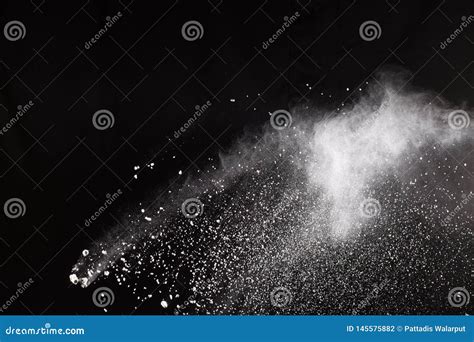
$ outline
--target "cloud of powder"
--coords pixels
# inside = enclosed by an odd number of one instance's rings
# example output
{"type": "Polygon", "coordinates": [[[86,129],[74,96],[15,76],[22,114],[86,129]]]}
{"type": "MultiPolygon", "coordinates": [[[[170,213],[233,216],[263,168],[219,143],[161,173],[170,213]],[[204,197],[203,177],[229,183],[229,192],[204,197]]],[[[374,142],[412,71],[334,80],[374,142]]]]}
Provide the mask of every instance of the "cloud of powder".
{"type": "MultiPolygon", "coordinates": [[[[382,81],[370,89],[358,103],[329,114],[317,109],[294,109],[291,127],[277,132],[268,123],[259,134],[249,133],[234,145],[228,154],[220,156],[220,168],[210,168],[200,176],[170,190],[167,197],[149,206],[145,213],[130,213],[123,220],[124,229],[113,230],[74,265],[70,280],[86,287],[100,277],[113,276],[120,286],[124,284],[132,273],[136,279],[132,287],[141,302],[149,298],[146,294],[150,280],[168,288],[169,296],[176,299],[179,293],[171,288],[182,273],[192,274],[179,281],[208,297],[221,298],[224,302],[219,308],[235,306],[233,300],[246,290],[259,292],[249,298],[265,298],[270,279],[287,279],[288,270],[281,266],[304,268],[312,265],[305,258],[325,258],[332,260],[330,243],[356,242],[365,226],[397,225],[409,207],[414,206],[417,198],[442,181],[444,186],[459,194],[459,179],[445,180],[446,174],[440,166],[447,155],[462,156],[473,149],[473,129],[469,122],[469,110],[431,101],[433,94],[400,90],[400,83],[382,81]],[[183,218],[181,206],[187,198],[199,198],[203,203],[204,213],[196,219],[183,218]],[[379,205],[376,217],[363,215],[366,200],[374,200],[379,205]],[[428,175],[425,180],[418,177],[422,173],[428,175]]],[[[430,216],[433,222],[440,221],[448,212],[447,200],[444,204],[433,203],[434,210],[422,206],[418,215],[430,216]]],[[[248,298],[248,307],[256,305],[248,298]]],[[[352,276],[345,270],[344,277],[352,276]]]]}

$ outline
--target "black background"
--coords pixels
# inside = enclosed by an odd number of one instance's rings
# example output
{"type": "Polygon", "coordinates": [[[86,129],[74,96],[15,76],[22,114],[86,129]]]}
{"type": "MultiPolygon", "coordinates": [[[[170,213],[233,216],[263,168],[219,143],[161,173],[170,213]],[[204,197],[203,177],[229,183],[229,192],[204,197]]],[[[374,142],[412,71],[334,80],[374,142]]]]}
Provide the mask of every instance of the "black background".
{"type": "MultiPolygon", "coordinates": [[[[472,105],[474,82],[474,32],[471,26],[443,51],[439,46],[461,23],[461,17],[473,14],[473,1],[323,1],[311,0],[289,1],[170,1],[142,2],[125,0],[95,1],[32,0],[28,1],[2,1],[0,5],[0,27],[12,20],[20,20],[26,27],[26,38],[13,43],[0,36],[0,123],[2,127],[15,113],[17,106],[33,101],[35,106],[0,139],[1,204],[13,196],[23,199],[27,208],[25,216],[14,220],[0,216],[0,294],[3,302],[15,292],[18,283],[33,278],[35,283],[5,313],[66,314],[103,312],[91,304],[92,287],[85,290],[70,285],[68,277],[82,250],[107,231],[135,203],[146,198],[157,185],[166,186],[179,169],[191,173],[206,164],[207,157],[225,150],[246,128],[258,126],[267,121],[269,112],[303,103],[326,107],[329,111],[342,103],[357,100],[359,88],[388,66],[405,69],[409,85],[432,91],[434,97],[472,105]],[[84,227],[84,222],[104,201],[106,195],[120,188],[125,192],[118,201],[90,227],[84,227]],[[213,106],[183,136],[170,142],[174,132],[192,116],[195,106],[210,100],[213,106]],[[104,131],[96,130],[90,121],[94,113],[104,107],[115,115],[115,127],[104,131]],[[367,43],[359,35],[359,25],[368,20],[376,20],[383,29],[380,39],[367,43]],[[181,27],[188,20],[198,20],[204,28],[203,38],[189,43],[181,36],[181,27]],[[103,27],[105,18],[120,11],[123,17],[87,51],[83,45],[103,27]],[[266,50],[261,45],[297,10],[300,18],[266,50]],[[133,178],[135,165],[141,165],[137,181],[133,178]],[[154,170],[142,166],[155,162],[154,170]]],[[[171,313],[151,306],[135,313],[171,313]]],[[[124,300],[115,304],[124,313],[133,309],[124,300]]]]}

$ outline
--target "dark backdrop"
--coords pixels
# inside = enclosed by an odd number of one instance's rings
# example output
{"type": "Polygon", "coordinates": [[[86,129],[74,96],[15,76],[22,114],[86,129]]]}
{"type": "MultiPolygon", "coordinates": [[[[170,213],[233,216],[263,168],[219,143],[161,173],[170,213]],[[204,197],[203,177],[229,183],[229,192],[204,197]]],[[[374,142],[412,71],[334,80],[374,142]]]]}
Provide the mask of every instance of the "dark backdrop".
{"type": "MultiPolygon", "coordinates": [[[[106,0],[102,1],[4,0],[0,4],[0,27],[13,20],[20,20],[27,30],[24,39],[10,41],[0,35],[0,125],[4,126],[15,114],[18,106],[33,101],[33,107],[1,137],[0,165],[1,203],[13,197],[21,198],[26,204],[26,214],[16,220],[0,215],[0,291],[2,303],[15,292],[18,283],[24,283],[31,277],[35,283],[5,312],[44,314],[98,313],[103,311],[90,304],[91,289],[82,290],[70,284],[68,277],[83,248],[105,233],[128,207],[147,197],[151,189],[167,183],[180,169],[190,172],[206,164],[207,157],[225,150],[246,128],[258,126],[268,120],[268,113],[280,108],[291,108],[298,104],[321,105],[329,109],[357,99],[359,86],[372,81],[377,72],[388,66],[406,69],[411,85],[431,90],[433,94],[454,102],[472,102],[474,81],[474,29],[469,27],[443,50],[439,45],[474,11],[471,0],[443,1],[420,0],[400,1],[301,0],[297,1],[154,1],[106,0]],[[120,188],[125,193],[92,226],[84,227],[84,220],[104,202],[105,196],[120,188]],[[169,138],[193,115],[195,106],[208,102],[213,104],[188,131],[170,144],[169,138]],[[376,20],[383,30],[380,39],[370,42],[360,39],[359,26],[367,20],[376,20]],[[190,20],[198,20],[205,30],[202,39],[187,42],[181,34],[181,25],[190,20]],[[111,110],[115,119],[114,127],[101,131],[92,126],[92,115],[99,109],[111,110]],[[265,50],[262,45],[281,27],[285,16],[292,16],[297,10],[301,17],[265,50]],[[88,50],[85,45],[103,26],[107,16],[114,16],[119,10],[123,16],[88,50]],[[136,179],[135,165],[142,166],[136,179]],[[143,166],[155,162],[153,170],[143,166]]],[[[137,312],[165,313],[147,308],[137,312]]]]}

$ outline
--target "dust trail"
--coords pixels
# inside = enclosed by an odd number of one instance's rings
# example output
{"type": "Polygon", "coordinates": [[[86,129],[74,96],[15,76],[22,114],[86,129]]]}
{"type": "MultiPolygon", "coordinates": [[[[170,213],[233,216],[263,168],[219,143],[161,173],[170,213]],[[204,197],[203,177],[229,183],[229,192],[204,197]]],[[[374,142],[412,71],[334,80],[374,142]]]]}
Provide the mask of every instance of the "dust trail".
{"type": "Polygon", "coordinates": [[[227,156],[221,156],[219,168],[210,168],[204,175],[170,191],[168,197],[144,211],[129,215],[124,221],[127,229],[114,231],[74,265],[70,280],[85,287],[100,278],[113,277],[119,285],[129,287],[139,303],[156,300],[164,308],[173,308],[176,313],[360,313],[411,313],[429,309],[426,303],[432,301],[444,303],[444,298],[429,298],[448,287],[458,278],[469,259],[469,244],[473,235],[471,192],[474,188],[472,173],[473,130],[467,109],[451,108],[430,103],[428,94],[398,92],[397,84],[385,83],[383,88],[370,91],[357,105],[321,120],[315,120],[316,109],[309,111],[293,110],[292,126],[280,131],[266,125],[261,135],[243,138],[227,156]],[[454,258],[455,266],[446,270],[443,261],[454,258]],[[442,279],[434,282],[434,274],[442,279]],[[457,214],[446,220],[454,210],[457,214]]]}

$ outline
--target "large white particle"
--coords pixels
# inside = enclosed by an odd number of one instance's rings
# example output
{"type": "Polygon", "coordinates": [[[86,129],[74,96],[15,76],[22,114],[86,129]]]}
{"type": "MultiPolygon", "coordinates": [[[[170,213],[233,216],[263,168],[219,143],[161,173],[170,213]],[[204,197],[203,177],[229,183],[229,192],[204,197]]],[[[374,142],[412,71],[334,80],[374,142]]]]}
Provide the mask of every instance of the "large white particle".
{"type": "Polygon", "coordinates": [[[76,274],[71,274],[69,277],[69,278],[72,284],[73,283],[75,286],[79,281],[79,280],[76,274]]]}

